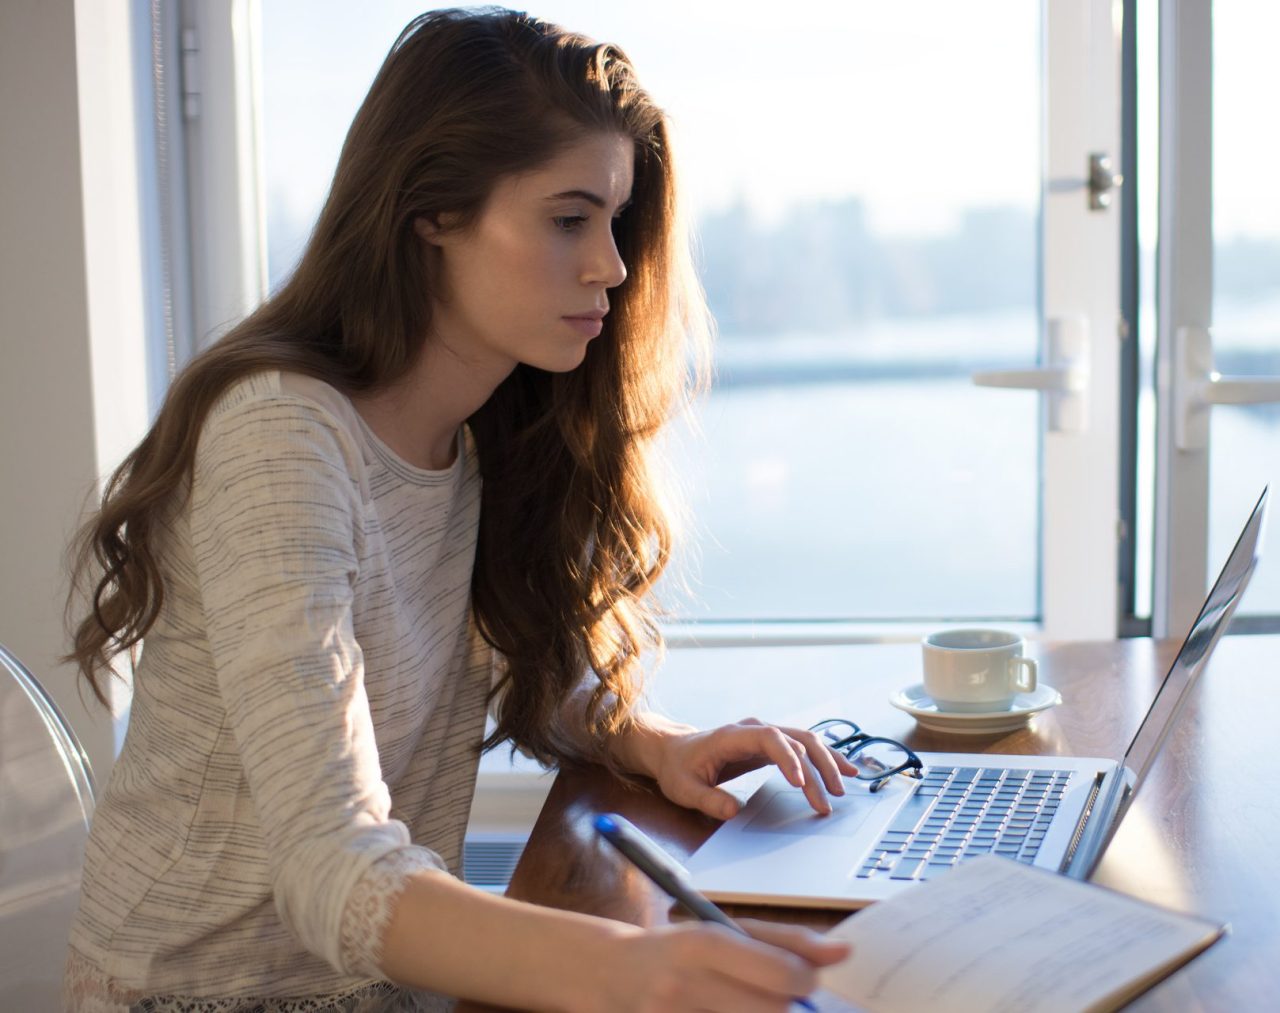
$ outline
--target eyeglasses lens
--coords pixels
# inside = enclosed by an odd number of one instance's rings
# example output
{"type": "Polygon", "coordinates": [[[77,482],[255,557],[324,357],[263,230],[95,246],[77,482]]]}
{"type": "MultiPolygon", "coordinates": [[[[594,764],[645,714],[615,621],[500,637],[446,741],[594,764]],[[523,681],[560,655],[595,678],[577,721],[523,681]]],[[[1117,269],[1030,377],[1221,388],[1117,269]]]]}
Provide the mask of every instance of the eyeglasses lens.
{"type": "Polygon", "coordinates": [[[902,746],[886,741],[871,741],[850,753],[850,759],[859,769],[858,778],[866,780],[875,780],[905,768],[910,764],[911,756],[902,746]]]}
{"type": "Polygon", "coordinates": [[[846,746],[860,735],[861,731],[857,725],[851,722],[840,720],[833,720],[816,725],[814,730],[818,730],[833,748],[841,748],[846,746]]]}

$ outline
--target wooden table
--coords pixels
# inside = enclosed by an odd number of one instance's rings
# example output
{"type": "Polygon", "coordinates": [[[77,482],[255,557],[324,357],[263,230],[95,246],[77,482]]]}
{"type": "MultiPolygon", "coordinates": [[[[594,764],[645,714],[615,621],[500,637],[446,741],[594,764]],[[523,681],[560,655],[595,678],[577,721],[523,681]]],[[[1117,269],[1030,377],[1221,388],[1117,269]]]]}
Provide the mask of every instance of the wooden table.
{"type": "MultiPolygon", "coordinates": [[[[1280,1010],[1280,763],[1275,734],[1280,711],[1280,636],[1228,637],[1220,644],[1185,713],[1094,876],[1094,881],[1164,906],[1231,922],[1232,934],[1132,1004],[1132,1010],[1280,1010]]],[[[655,687],[671,716],[706,726],[752,715],[771,720],[847,715],[875,734],[896,737],[921,750],[1121,756],[1151,701],[1177,644],[1131,640],[1092,644],[1032,645],[1030,652],[1041,660],[1040,679],[1060,689],[1065,703],[1018,732],[998,737],[954,736],[918,729],[912,718],[890,707],[886,698],[918,671],[918,648],[910,645],[685,650],[673,652],[655,687]]],[[[600,811],[620,811],[678,857],[689,856],[712,832],[717,822],[670,804],[652,791],[627,789],[600,770],[559,774],[510,885],[510,897],[650,926],[667,922],[672,914],[667,899],[597,839],[590,821],[600,811]]],[[[845,916],[836,912],[736,907],[731,913],[784,920],[826,929],[845,916]]]]}

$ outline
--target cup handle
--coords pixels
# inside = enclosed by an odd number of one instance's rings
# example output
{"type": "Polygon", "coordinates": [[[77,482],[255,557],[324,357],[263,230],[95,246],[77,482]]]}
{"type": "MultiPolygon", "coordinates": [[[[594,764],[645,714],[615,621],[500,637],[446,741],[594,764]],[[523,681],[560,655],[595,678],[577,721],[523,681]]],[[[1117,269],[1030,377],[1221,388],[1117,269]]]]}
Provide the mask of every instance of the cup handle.
{"type": "Polygon", "coordinates": [[[1034,659],[1022,656],[1016,656],[1010,659],[1014,666],[1020,670],[1015,677],[1014,684],[1016,691],[1026,693],[1034,691],[1037,685],[1037,663],[1034,659]]]}

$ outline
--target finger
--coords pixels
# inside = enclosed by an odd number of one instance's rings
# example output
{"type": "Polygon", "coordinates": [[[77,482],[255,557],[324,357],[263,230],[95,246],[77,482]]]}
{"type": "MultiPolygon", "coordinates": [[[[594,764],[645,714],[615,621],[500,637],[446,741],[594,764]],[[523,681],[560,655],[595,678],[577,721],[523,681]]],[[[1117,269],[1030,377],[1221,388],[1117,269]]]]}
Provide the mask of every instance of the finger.
{"type": "Polygon", "coordinates": [[[817,977],[814,963],[785,947],[779,947],[750,935],[744,936],[718,925],[705,925],[693,941],[704,960],[723,974],[766,995],[784,999],[806,995],[817,987],[817,977]]]}
{"type": "Polygon", "coordinates": [[[833,810],[822,779],[810,759],[804,744],[784,733],[785,739],[804,771],[804,780],[800,786],[813,809],[821,815],[829,815],[833,810]]]}
{"type": "Polygon", "coordinates": [[[847,756],[842,750],[827,747],[833,755],[840,772],[846,776],[857,776],[859,769],[847,756]]]}
{"type": "Polygon", "coordinates": [[[690,987],[690,1008],[703,1013],[710,1011],[729,1013],[788,1013],[793,997],[764,992],[740,981],[729,971],[718,969],[708,969],[707,973],[696,977],[690,987]]]}
{"type": "Polygon", "coordinates": [[[683,794],[687,797],[689,806],[713,818],[727,820],[736,815],[740,807],[736,798],[724,790],[703,784],[692,776],[682,777],[683,794]]]}
{"type": "Polygon", "coordinates": [[[815,732],[784,728],[784,732],[804,745],[808,758],[819,773],[827,790],[836,795],[845,795],[845,789],[837,759],[842,755],[831,749],[815,732]]]}
{"type": "MultiPolygon", "coordinates": [[[[805,745],[776,726],[762,725],[758,727],[751,727],[749,731],[758,733],[759,747],[771,761],[775,763],[792,785],[801,788],[813,809],[821,815],[829,815],[833,810],[822,780],[809,758],[805,745]]],[[[748,731],[740,725],[739,730],[748,731]]]]}
{"type": "Polygon", "coordinates": [[[821,815],[830,815],[833,808],[821,778],[801,744],[795,743],[800,761],[805,769],[805,780],[802,787],[804,795],[814,810],[821,815]]]}
{"type": "Polygon", "coordinates": [[[847,942],[829,937],[798,926],[747,919],[738,922],[753,937],[776,947],[790,951],[816,967],[828,966],[846,959],[852,951],[852,946],[847,942]]]}
{"type": "Polygon", "coordinates": [[[788,782],[797,787],[804,787],[807,774],[806,765],[802,758],[804,754],[803,746],[797,750],[796,743],[775,726],[764,725],[744,730],[746,741],[743,745],[753,747],[755,751],[764,755],[779,768],[788,782]]]}
{"type": "MultiPolygon", "coordinates": [[[[813,734],[815,738],[832,757],[840,773],[846,776],[856,776],[858,772],[857,766],[850,760],[842,749],[838,749],[830,745],[832,740],[821,734],[811,731],[807,734],[813,734]]],[[[798,734],[792,730],[787,729],[788,733],[798,734]]]]}

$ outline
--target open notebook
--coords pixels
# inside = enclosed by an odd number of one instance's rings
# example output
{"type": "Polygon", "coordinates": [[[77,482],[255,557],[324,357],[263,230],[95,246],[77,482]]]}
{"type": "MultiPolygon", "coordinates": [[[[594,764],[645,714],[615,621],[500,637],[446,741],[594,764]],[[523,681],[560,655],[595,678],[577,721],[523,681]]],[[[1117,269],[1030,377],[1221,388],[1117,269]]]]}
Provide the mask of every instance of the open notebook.
{"type": "Polygon", "coordinates": [[[829,933],[854,945],[850,959],[819,974],[826,994],[814,997],[821,1013],[858,1009],[874,1013],[916,1013],[923,1010],[945,1010],[949,1013],[1077,1013],[1118,1009],[1219,939],[1226,929],[1222,924],[1171,912],[1105,889],[988,856],[968,864],[923,887],[846,919],[829,933]]]}

